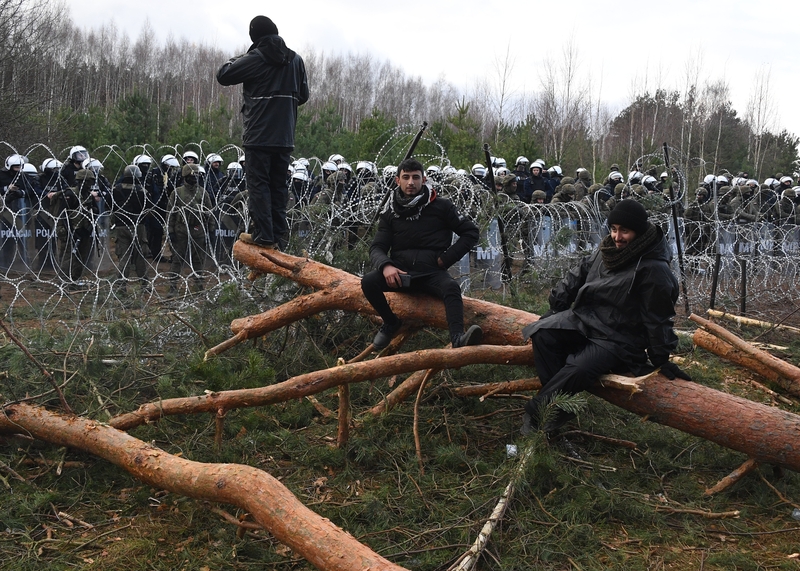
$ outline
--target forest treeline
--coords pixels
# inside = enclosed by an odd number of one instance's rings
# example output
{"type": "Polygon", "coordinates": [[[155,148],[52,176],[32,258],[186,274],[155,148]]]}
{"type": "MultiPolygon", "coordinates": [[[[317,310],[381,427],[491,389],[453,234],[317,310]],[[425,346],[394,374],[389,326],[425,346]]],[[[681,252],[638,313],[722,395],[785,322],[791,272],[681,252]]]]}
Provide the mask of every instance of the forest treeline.
{"type": "MultiPolygon", "coordinates": [[[[494,154],[512,162],[518,154],[563,166],[566,172],[581,166],[590,170],[596,179],[604,177],[613,162],[626,169],[639,157],[659,153],[664,141],[677,150],[692,178],[725,168],[732,172],[745,171],[759,179],[796,170],[798,137],[773,125],[767,77],[755,81],[748,109],[741,115],[733,108],[725,81],[702,81],[699,68],[687,74],[685,86],[642,91],[618,114],[591,93],[591,75],[581,68],[575,47],[567,45],[560,60],[547,60],[541,67],[539,91],[522,93],[515,89],[515,71],[508,57],[465,93],[442,79],[430,85],[390,63],[364,54],[329,54],[295,45],[305,59],[312,97],[300,112],[295,155],[310,157],[339,153],[352,160],[379,158],[388,137],[399,124],[415,129],[424,119],[452,165],[463,169],[483,160],[482,143],[490,142],[494,154]]],[[[241,87],[221,87],[215,80],[216,69],[233,54],[179,37],[158,38],[148,23],[132,37],[111,20],[98,29],[84,29],[72,19],[65,4],[43,0],[0,0],[6,30],[0,41],[0,140],[20,153],[40,142],[63,160],[67,147],[77,144],[93,149],[112,144],[124,150],[136,145],[183,145],[205,141],[212,150],[241,142],[241,87]]]]}

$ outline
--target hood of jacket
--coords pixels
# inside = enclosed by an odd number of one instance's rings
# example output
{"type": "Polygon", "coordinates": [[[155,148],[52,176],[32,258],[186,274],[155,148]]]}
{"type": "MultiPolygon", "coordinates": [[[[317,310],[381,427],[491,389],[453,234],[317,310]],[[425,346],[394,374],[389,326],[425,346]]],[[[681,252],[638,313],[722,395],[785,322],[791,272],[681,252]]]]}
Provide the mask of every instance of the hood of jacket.
{"type": "Polygon", "coordinates": [[[287,47],[283,39],[277,35],[267,35],[252,45],[248,51],[258,50],[267,62],[273,65],[280,66],[287,66],[292,62],[295,56],[295,52],[287,47]]]}

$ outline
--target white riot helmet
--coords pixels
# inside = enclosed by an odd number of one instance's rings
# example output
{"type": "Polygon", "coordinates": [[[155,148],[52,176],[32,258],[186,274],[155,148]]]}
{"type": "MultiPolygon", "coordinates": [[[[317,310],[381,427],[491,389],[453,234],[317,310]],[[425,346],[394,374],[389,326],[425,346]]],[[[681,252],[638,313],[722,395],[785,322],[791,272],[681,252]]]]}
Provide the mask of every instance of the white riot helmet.
{"type": "Polygon", "coordinates": [[[125,167],[124,171],[124,175],[129,176],[134,179],[141,179],[142,175],[141,169],[136,164],[132,164],[125,167]]]}
{"type": "Polygon", "coordinates": [[[89,154],[85,147],[81,146],[74,146],[70,149],[69,156],[70,160],[82,164],[85,160],[89,158],[89,154]]]}
{"type": "Polygon", "coordinates": [[[193,151],[187,151],[183,153],[182,157],[185,163],[189,161],[186,159],[193,159],[193,160],[195,164],[199,164],[199,158],[198,154],[193,151]]]}
{"type": "Polygon", "coordinates": [[[152,164],[152,160],[148,155],[141,154],[134,157],[132,164],[138,166],[144,164],[148,165],[152,164]]]}
{"type": "Polygon", "coordinates": [[[659,178],[662,180],[666,180],[668,177],[668,173],[665,171],[661,173],[659,178]]]}
{"type": "Polygon", "coordinates": [[[328,160],[329,162],[333,162],[338,165],[343,162],[344,162],[344,158],[342,155],[338,154],[333,154],[329,156],[328,160]]]}
{"type": "Polygon", "coordinates": [[[509,174],[510,174],[510,172],[507,167],[503,166],[496,168],[495,171],[495,177],[497,178],[505,176],[509,174]]]}
{"type": "Polygon", "coordinates": [[[431,165],[427,167],[426,171],[426,175],[430,176],[431,175],[438,173],[441,171],[440,167],[437,165],[431,165]]]}
{"type": "Polygon", "coordinates": [[[398,171],[397,170],[397,166],[392,165],[388,165],[383,168],[382,173],[385,178],[392,177],[392,178],[396,176],[398,171]]]}
{"type": "Polygon", "coordinates": [[[223,160],[221,156],[220,155],[215,153],[212,153],[206,156],[206,164],[210,166],[214,163],[218,163],[222,164],[223,160]]]}
{"type": "Polygon", "coordinates": [[[175,156],[171,154],[166,154],[161,159],[161,164],[167,167],[172,167],[176,168],[180,166],[178,160],[175,156]]]}
{"type": "Polygon", "coordinates": [[[528,158],[524,156],[518,156],[515,162],[515,166],[524,165],[528,165],[530,162],[528,158]]]}
{"type": "Polygon", "coordinates": [[[294,180],[299,180],[305,182],[309,180],[309,176],[306,170],[304,169],[298,169],[293,173],[291,178],[294,180]]]}
{"type": "Polygon", "coordinates": [[[328,161],[322,165],[321,169],[324,171],[330,172],[334,172],[338,170],[338,168],[337,164],[331,161],[328,161]]]}
{"type": "Polygon", "coordinates": [[[38,172],[35,166],[31,163],[26,163],[22,165],[21,173],[22,172],[28,175],[38,175],[38,172]]]}
{"type": "Polygon", "coordinates": [[[622,173],[618,171],[612,171],[608,176],[609,181],[613,182],[617,184],[625,182],[622,173]]]}
{"type": "Polygon", "coordinates": [[[709,185],[713,184],[716,179],[716,177],[712,174],[711,174],[704,176],[703,183],[709,185]]]}
{"type": "Polygon", "coordinates": [[[241,171],[242,169],[241,165],[237,162],[232,162],[227,165],[226,169],[229,173],[232,171],[241,171]]]}
{"type": "Polygon", "coordinates": [[[58,170],[62,168],[63,164],[59,161],[53,158],[49,158],[44,160],[40,168],[44,172],[48,170],[58,170]]]}
{"type": "Polygon", "coordinates": [[[562,176],[562,170],[560,166],[556,165],[555,165],[549,168],[548,171],[549,172],[558,176],[562,176]]]}
{"type": "Polygon", "coordinates": [[[338,166],[338,170],[344,170],[353,173],[353,170],[350,164],[346,162],[342,161],[338,166]]]}
{"type": "Polygon", "coordinates": [[[472,166],[471,171],[474,176],[479,177],[484,177],[486,174],[486,168],[485,166],[479,163],[477,163],[472,166]]]}
{"type": "Polygon", "coordinates": [[[18,166],[22,169],[23,165],[28,162],[28,158],[20,154],[13,154],[6,158],[5,162],[5,166],[7,170],[11,170],[11,167],[18,166]]]}
{"type": "Polygon", "coordinates": [[[92,170],[96,174],[100,172],[104,167],[102,163],[96,159],[88,158],[83,161],[82,166],[83,169],[88,169],[92,170]]]}
{"type": "Polygon", "coordinates": [[[464,169],[458,169],[456,172],[457,175],[461,176],[465,176],[468,174],[466,170],[464,169]]]}
{"type": "Polygon", "coordinates": [[[754,190],[759,188],[759,184],[757,180],[753,179],[749,179],[748,181],[747,179],[746,186],[747,186],[754,190]]]}
{"type": "Polygon", "coordinates": [[[499,167],[507,167],[507,164],[505,159],[501,157],[495,157],[493,165],[499,167]]]}
{"type": "Polygon", "coordinates": [[[729,185],[729,181],[726,176],[721,175],[716,177],[716,182],[718,187],[727,186],[729,185]]]}
{"type": "Polygon", "coordinates": [[[457,174],[457,172],[456,168],[451,165],[448,165],[442,169],[442,174],[449,175],[457,174]]]}
{"type": "Polygon", "coordinates": [[[782,184],[787,183],[790,185],[794,184],[793,183],[793,181],[792,177],[788,176],[784,176],[780,178],[779,181],[782,184]]]}
{"type": "Polygon", "coordinates": [[[373,175],[377,175],[377,168],[373,162],[367,161],[360,161],[357,163],[356,170],[358,172],[364,170],[368,171],[373,175]]]}
{"type": "Polygon", "coordinates": [[[238,159],[238,163],[243,166],[246,161],[246,158],[244,154],[242,154],[238,159]]]}

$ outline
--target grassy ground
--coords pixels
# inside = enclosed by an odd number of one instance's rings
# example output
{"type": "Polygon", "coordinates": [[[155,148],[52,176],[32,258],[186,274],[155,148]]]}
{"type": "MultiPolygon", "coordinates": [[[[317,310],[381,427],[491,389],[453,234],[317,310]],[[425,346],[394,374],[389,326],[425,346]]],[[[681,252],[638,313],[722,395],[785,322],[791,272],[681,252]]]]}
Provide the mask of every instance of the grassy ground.
{"type": "MultiPolygon", "coordinates": [[[[443,373],[432,380],[419,411],[424,472],[420,470],[414,443],[412,402],[375,419],[358,418],[402,379],[383,379],[351,387],[356,423],[346,448],[336,448],[336,420],[324,416],[307,400],[227,413],[222,450],[214,448],[214,419],[208,415],[173,417],[133,430],[132,435],[187,458],[205,462],[239,462],[262,468],[282,481],[304,503],[392,561],[411,569],[446,569],[473,542],[514,472],[518,458],[507,456],[507,443],[534,450],[508,511],[490,541],[479,569],[800,569],[800,522],[791,516],[794,505],[800,506],[800,475],[763,466],[723,493],[707,498],[703,492],[747,459],[741,454],[639,418],[592,396],[568,432],[547,442],[540,434],[524,439],[518,433],[525,398],[458,398],[449,390],[455,386],[530,377],[534,372],[523,368],[476,366],[443,373]],[[581,434],[577,430],[635,443],[634,449],[581,434]],[[737,518],[710,519],[699,512],[721,513],[739,511],[737,518]]],[[[174,301],[144,312],[133,307],[111,311],[102,319],[75,321],[75,314],[55,315],[45,323],[16,313],[13,332],[63,384],[67,398],[78,413],[101,420],[156,399],[272,383],[355,356],[373,336],[375,325],[362,318],[340,313],[309,319],[203,363],[203,351],[227,337],[230,320],[297,294],[293,284],[263,280],[250,292],[227,286],[218,296],[186,305],[174,301]]],[[[181,569],[306,569],[310,566],[262,530],[238,531],[215,510],[242,516],[229,506],[212,505],[150,488],[106,462],[79,452],[18,438],[0,439],[0,569],[83,569],[168,570],[181,569]]],[[[747,381],[757,378],[682,343],[679,350],[697,382],[800,414],[800,405],[779,402],[747,381]]],[[[5,402],[49,390],[38,370],[6,337],[0,346],[0,391],[5,402]]],[[[759,340],[790,346],[781,356],[797,363],[800,343],[796,337],[772,333],[759,340]]],[[[543,296],[522,294],[493,300],[542,312],[543,296]]],[[[425,330],[406,348],[444,346],[446,334],[425,330]]],[[[335,390],[317,397],[331,411],[338,406],[335,390]]],[[[56,408],[57,400],[48,395],[37,401],[56,408]]],[[[744,330],[744,338],[761,332],[744,330]]]]}

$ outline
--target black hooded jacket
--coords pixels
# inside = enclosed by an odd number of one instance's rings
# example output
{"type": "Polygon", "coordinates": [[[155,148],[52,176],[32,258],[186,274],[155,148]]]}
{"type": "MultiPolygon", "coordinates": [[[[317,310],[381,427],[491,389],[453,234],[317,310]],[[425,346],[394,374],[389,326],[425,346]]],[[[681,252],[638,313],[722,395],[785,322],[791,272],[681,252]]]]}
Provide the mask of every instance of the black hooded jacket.
{"type": "Polygon", "coordinates": [[[655,367],[666,362],[678,341],[673,329],[674,308],[679,294],[678,283],[670,268],[671,251],[659,228],[660,239],[637,260],[616,271],[609,271],[606,267],[599,249],[588,256],[563,279],[551,292],[549,300],[551,309],[557,312],[526,327],[522,332],[526,339],[539,329],[566,329],[579,331],[594,343],[621,356],[634,374],[648,373],[647,356],[655,367]]]}
{"type": "Polygon", "coordinates": [[[388,209],[380,215],[378,228],[370,249],[370,258],[375,268],[381,270],[386,264],[391,264],[415,276],[429,275],[444,269],[437,265],[440,257],[446,269],[459,260],[477,244],[479,239],[479,229],[472,221],[459,213],[453,203],[448,200],[434,196],[428,205],[422,209],[420,215],[414,218],[398,218],[388,209]],[[454,244],[452,240],[453,232],[460,237],[454,244]]]}
{"type": "Polygon", "coordinates": [[[221,67],[217,74],[217,81],[223,85],[243,84],[243,104],[242,109],[244,125],[243,145],[248,146],[293,149],[298,106],[308,101],[309,93],[304,62],[300,56],[288,48],[279,35],[270,35],[263,38],[244,55],[232,58],[221,67]]]}

